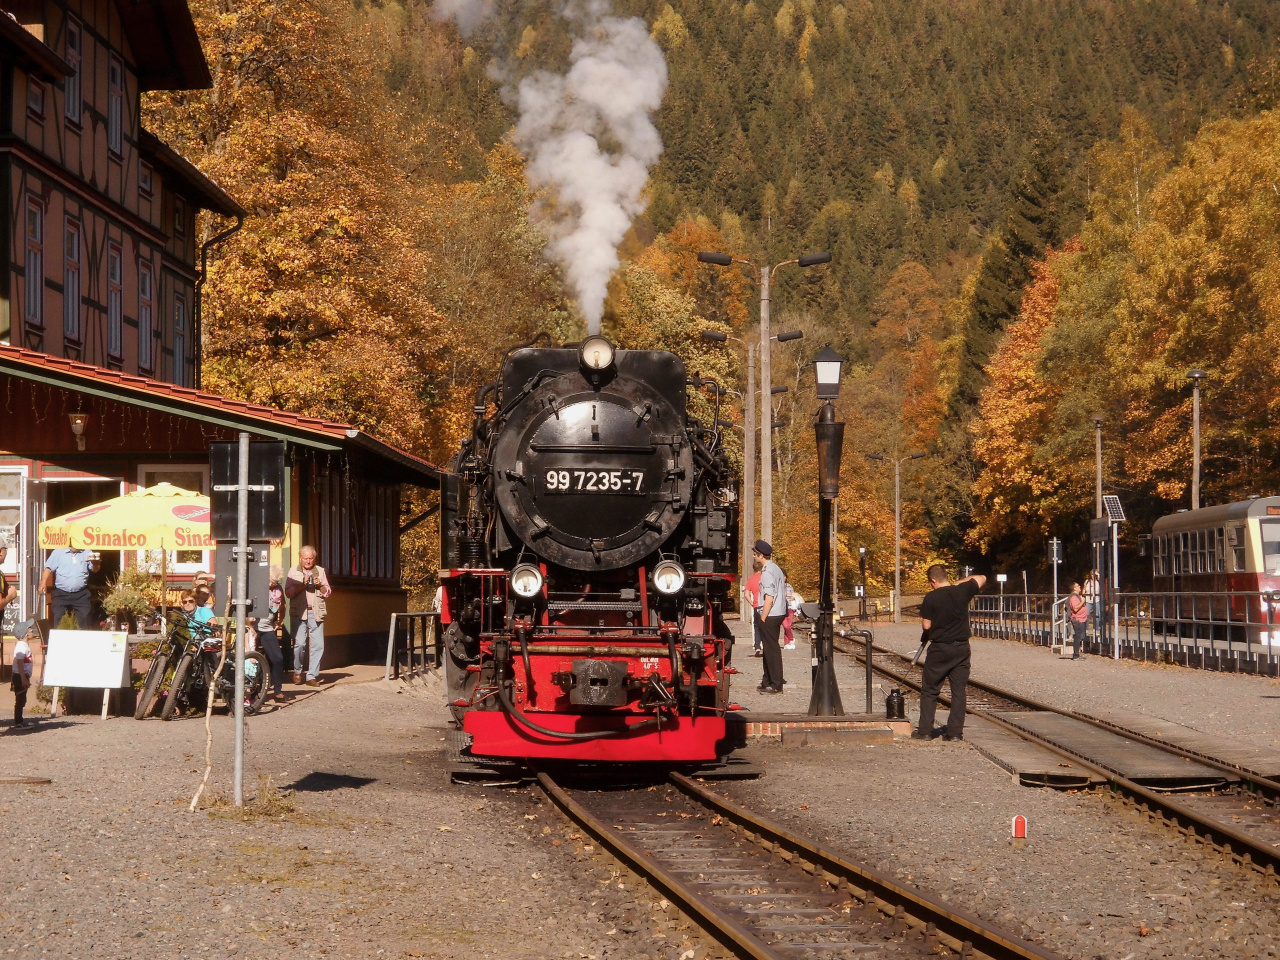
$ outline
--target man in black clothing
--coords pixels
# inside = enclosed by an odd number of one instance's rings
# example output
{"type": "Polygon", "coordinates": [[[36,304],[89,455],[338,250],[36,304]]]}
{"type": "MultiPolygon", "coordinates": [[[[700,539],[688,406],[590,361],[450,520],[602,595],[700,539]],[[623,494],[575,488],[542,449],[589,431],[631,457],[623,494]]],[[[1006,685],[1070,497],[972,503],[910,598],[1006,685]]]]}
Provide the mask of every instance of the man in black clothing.
{"type": "Polygon", "coordinates": [[[950,679],[951,705],[944,739],[950,741],[962,740],[966,706],[965,691],[970,669],[970,625],[968,613],[969,603],[985,584],[986,578],[981,575],[968,576],[952,586],[944,566],[936,564],[929,568],[928,576],[932,589],[925,597],[921,606],[921,624],[929,643],[923,673],[919,726],[913,737],[917,739],[932,739],[937,700],[944,679],[950,679]]]}

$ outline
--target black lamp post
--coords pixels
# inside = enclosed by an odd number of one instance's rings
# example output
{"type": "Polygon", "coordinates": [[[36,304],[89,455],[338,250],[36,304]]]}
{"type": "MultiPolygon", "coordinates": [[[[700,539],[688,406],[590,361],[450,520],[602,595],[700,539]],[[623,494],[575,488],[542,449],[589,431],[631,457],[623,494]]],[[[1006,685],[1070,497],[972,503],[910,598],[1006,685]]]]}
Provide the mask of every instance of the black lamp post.
{"type": "Polygon", "coordinates": [[[816,651],[818,661],[813,681],[813,688],[808,716],[843,716],[844,712],[835,675],[833,657],[834,606],[832,576],[832,547],[831,536],[833,504],[838,495],[844,424],[836,422],[836,411],[832,401],[839,396],[843,360],[828,344],[814,360],[817,384],[817,398],[824,401],[816,416],[815,429],[819,475],[819,538],[820,588],[816,651]]]}

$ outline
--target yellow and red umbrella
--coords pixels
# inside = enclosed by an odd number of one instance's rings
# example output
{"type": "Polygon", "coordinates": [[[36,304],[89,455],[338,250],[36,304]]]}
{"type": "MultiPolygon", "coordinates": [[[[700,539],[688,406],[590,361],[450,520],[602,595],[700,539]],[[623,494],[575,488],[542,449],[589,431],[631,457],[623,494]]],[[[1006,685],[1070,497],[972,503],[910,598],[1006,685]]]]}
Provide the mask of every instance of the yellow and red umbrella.
{"type": "Polygon", "coordinates": [[[69,546],[93,550],[209,550],[215,545],[210,535],[210,509],[208,497],[167,483],[159,484],[96,504],[44,522],[39,526],[39,546],[45,550],[69,546]]]}

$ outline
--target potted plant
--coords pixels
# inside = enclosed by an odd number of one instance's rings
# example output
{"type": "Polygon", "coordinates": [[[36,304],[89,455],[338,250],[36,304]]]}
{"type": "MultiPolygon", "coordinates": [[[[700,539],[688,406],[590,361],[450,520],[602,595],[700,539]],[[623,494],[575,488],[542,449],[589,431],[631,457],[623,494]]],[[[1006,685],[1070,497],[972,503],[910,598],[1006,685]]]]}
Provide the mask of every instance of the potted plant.
{"type": "Polygon", "coordinates": [[[108,591],[102,601],[103,608],[109,616],[114,615],[119,625],[128,627],[132,632],[136,632],[137,619],[151,614],[157,602],[159,585],[147,570],[136,567],[126,567],[108,584],[108,591]]]}

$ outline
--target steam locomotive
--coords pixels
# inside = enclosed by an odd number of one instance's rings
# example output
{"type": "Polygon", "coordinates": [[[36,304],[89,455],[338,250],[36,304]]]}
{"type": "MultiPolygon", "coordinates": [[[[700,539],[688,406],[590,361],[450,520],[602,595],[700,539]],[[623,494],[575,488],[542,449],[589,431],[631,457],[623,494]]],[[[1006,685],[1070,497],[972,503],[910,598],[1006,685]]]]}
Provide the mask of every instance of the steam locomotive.
{"type": "Polygon", "coordinates": [[[506,355],[499,380],[479,390],[472,433],[452,462],[442,489],[441,539],[442,622],[449,704],[470,739],[472,757],[680,763],[714,760],[724,748],[732,637],[721,616],[730,601],[738,560],[738,485],[716,426],[706,427],[687,411],[687,367],[669,352],[618,349],[603,336],[590,336],[580,344],[558,348],[524,345],[506,355]]]}

